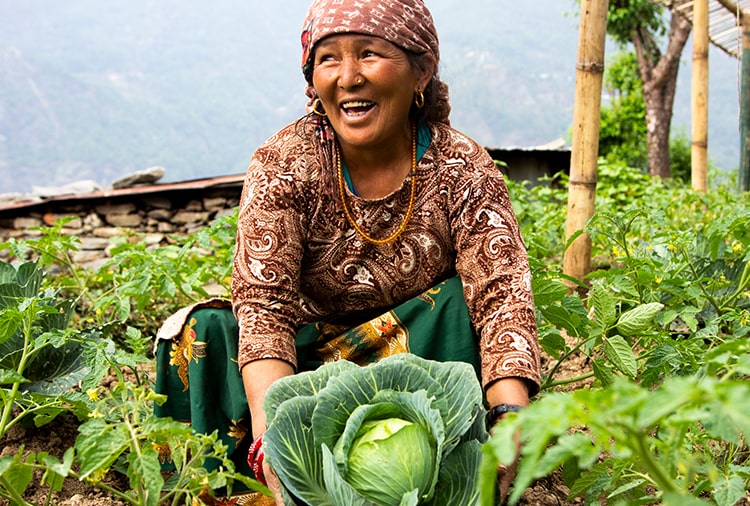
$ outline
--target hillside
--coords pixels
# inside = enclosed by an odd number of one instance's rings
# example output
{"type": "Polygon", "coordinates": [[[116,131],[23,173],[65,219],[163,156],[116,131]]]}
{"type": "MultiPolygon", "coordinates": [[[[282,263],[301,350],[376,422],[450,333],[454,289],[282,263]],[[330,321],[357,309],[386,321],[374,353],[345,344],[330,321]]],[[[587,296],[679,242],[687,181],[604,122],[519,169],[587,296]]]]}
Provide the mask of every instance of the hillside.
{"type": "MultiPolygon", "coordinates": [[[[235,0],[187,3],[177,0],[134,0],[126,2],[36,0],[32,2],[0,3],[0,174],[4,183],[0,192],[30,192],[32,185],[62,184],[89,178],[104,186],[127,173],[153,166],[165,166],[167,181],[243,172],[253,149],[271,133],[302,113],[305,101],[299,63],[299,29],[310,0],[258,3],[235,0]]],[[[577,35],[574,1],[497,2],[493,0],[475,0],[460,6],[449,0],[431,0],[430,5],[441,35],[442,77],[450,84],[453,104],[452,124],[490,147],[532,146],[567,136],[572,115],[577,35]]],[[[721,53],[711,52],[710,156],[720,167],[736,167],[738,158],[736,63],[721,53]]],[[[689,53],[686,48],[674,128],[689,130],[689,53]]]]}

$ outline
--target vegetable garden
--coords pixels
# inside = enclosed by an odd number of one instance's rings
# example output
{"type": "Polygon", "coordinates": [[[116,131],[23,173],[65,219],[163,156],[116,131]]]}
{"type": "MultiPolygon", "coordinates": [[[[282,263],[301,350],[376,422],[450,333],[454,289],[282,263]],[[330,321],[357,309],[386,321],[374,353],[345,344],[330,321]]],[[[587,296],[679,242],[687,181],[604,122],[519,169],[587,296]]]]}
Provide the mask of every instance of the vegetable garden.
{"type": "MultiPolygon", "coordinates": [[[[599,167],[596,212],[585,229],[593,241],[594,269],[583,285],[563,276],[566,180],[536,186],[507,182],[530,255],[541,345],[544,351],[544,386],[529,408],[513,414],[481,444],[476,492],[482,505],[494,505],[496,465],[512,462],[515,436],[521,435],[523,451],[509,502],[525,504],[524,492],[540,480],[554,475],[566,488],[568,504],[749,505],[750,365],[750,200],[729,181],[701,194],[677,182],[651,179],[637,170],[602,162],[599,167]],[[578,376],[562,374],[573,359],[585,364],[578,376]]],[[[77,424],[77,439],[58,451],[0,453],[0,503],[31,505],[30,490],[44,489],[46,504],[58,504],[64,483],[75,481],[92,490],[103,490],[112,505],[211,504],[211,490],[260,485],[237,474],[215,436],[194,434],[185,425],[153,416],[153,404],[164,401],[152,391],[153,371],[151,351],[156,330],[168,313],[208,295],[204,287],[216,282],[228,292],[236,220],[230,216],[165,248],[149,249],[138,235],[113,240],[110,260],[98,270],[83,270],[70,260],[78,240],[65,232],[65,220],[39,231],[39,238],[0,244],[12,257],[11,263],[0,263],[0,441],[4,448],[9,434],[21,426],[43,427],[67,417],[77,424]],[[168,446],[177,468],[174,473],[161,474],[160,462],[168,446]],[[203,467],[208,458],[221,464],[211,472],[203,467]]],[[[421,476],[425,483],[448,482],[437,470],[421,476]]],[[[458,464],[451,473],[472,473],[458,464]]]]}

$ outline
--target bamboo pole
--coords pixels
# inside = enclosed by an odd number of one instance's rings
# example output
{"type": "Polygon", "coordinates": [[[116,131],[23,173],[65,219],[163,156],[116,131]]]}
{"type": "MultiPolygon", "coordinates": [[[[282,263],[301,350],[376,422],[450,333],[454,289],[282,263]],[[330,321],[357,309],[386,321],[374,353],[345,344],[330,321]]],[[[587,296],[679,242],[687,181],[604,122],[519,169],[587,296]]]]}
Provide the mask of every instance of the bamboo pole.
{"type": "Polygon", "coordinates": [[[739,175],[740,191],[746,192],[750,190],[750,15],[743,15],[741,18],[741,25],[743,33],[742,70],[740,97],[742,97],[741,104],[741,147],[740,152],[741,158],[739,170],[739,175]]]}
{"type": "MultiPolygon", "coordinates": [[[[576,86],[572,138],[572,146],[566,227],[566,239],[570,240],[573,236],[582,230],[594,212],[597,175],[597,169],[601,100],[608,6],[608,0],[581,0],[581,10],[579,26],[579,40],[576,69],[576,86]]],[[[563,269],[565,274],[582,281],[586,274],[590,271],[591,259],[591,238],[585,232],[577,236],[565,251],[563,269]]]]}
{"type": "Polygon", "coordinates": [[[707,154],[708,140],[708,90],[709,86],[708,69],[709,29],[709,17],[708,0],[695,0],[693,6],[693,50],[691,86],[692,143],[691,152],[691,179],[693,189],[705,192],[707,188],[707,170],[708,158],[707,154]]]}

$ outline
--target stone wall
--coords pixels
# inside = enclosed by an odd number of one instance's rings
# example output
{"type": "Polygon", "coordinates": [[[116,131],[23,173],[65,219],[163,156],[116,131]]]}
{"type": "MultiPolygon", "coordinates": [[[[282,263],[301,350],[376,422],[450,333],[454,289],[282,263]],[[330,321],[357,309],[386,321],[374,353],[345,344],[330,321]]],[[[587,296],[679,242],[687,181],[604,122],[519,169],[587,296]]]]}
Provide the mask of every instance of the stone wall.
{"type": "MultiPolygon", "coordinates": [[[[132,232],[144,234],[143,238],[151,248],[168,244],[172,237],[186,235],[208,225],[219,216],[233,212],[239,203],[244,174],[237,174],[187,182],[158,184],[98,191],[82,194],[52,196],[48,198],[25,202],[0,203],[0,243],[11,239],[35,238],[41,234],[33,228],[54,225],[58,218],[71,216],[75,218],[64,226],[64,233],[77,236],[80,240],[79,251],[75,253],[74,260],[81,265],[96,267],[108,259],[108,248],[113,237],[125,235],[132,232]]],[[[569,169],[570,150],[558,145],[528,149],[487,149],[493,159],[504,161],[503,173],[511,179],[533,182],[569,169]]],[[[8,260],[8,250],[0,250],[0,260],[8,260]]]]}
{"type": "MultiPolygon", "coordinates": [[[[176,237],[183,236],[207,226],[219,216],[232,213],[240,202],[241,182],[212,188],[201,187],[177,188],[172,184],[167,191],[153,186],[142,189],[132,189],[56,198],[51,200],[11,206],[0,207],[0,243],[12,238],[20,239],[37,238],[42,234],[34,228],[54,225],[59,218],[73,217],[63,228],[63,233],[76,236],[80,239],[79,250],[72,256],[76,263],[94,268],[106,261],[111,238],[132,233],[143,234],[142,238],[151,248],[167,244],[176,237]]],[[[0,249],[0,260],[8,261],[9,251],[0,249]]]]}

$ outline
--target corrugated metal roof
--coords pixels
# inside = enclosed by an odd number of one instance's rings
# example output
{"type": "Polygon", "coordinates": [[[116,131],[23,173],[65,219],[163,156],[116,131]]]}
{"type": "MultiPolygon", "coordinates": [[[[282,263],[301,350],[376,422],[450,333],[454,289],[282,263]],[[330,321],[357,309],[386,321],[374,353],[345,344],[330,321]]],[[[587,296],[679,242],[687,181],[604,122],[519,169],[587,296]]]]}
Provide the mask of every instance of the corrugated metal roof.
{"type": "Polygon", "coordinates": [[[121,189],[110,189],[79,194],[66,194],[50,197],[33,199],[8,203],[0,203],[0,212],[8,210],[33,207],[51,202],[85,200],[152,194],[179,191],[187,191],[226,186],[242,186],[246,175],[242,174],[230,175],[171,183],[163,183],[130,187],[121,189]]]}
{"type": "MultiPolygon", "coordinates": [[[[750,0],[709,0],[709,40],[716,46],[735,58],[740,58],[742,53],[742,36],[740,20],[742,16],[750,16],[750,0]]],[[[660,3],[686,17],[692,24],[694,0],[656,0],[660,3]]]]}

